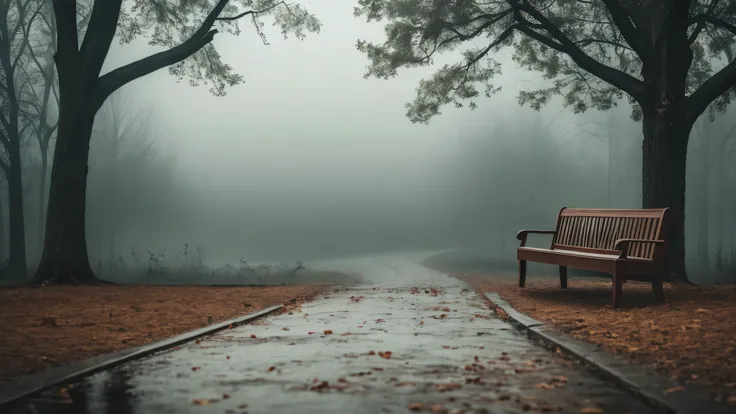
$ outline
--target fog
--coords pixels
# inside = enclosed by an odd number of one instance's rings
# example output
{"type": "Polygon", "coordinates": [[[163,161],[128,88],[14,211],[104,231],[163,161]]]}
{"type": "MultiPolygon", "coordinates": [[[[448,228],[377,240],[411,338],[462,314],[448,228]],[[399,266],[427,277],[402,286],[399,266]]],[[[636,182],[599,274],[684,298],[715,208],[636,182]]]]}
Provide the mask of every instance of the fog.
{"type": "MultiPolygon", "coordinates": [[[[198,249],[209,267],[246,260],[251,263],[296,262],[391,252],[463,248],[503,264],[515,262],[516,231],[523,228],[551,228],[560,207],[640,207],[641,192],[641,126],[630,118],[630,107],[624,103],[609,111],[574,114],[555,101],[539,112],[517,105],[517,92],[546,84],[539,74],[518,70],[507,54],[497,57],[506,71],[496,81],[503,91],[480,102],[477,110],[448,107],[428,125],[413,124],[405,117],[405,103],[413,100],[418,81],[457,55],[444,55],[433,67],[403,71],[393,80],[362,79],[368,60],[354,48],[356,39],[382,40],[383,26],[352,17],[353,2],[302,2],[323,21],[322,32],[303,41],[282,38],[278,30],[266,25],[269,46],[245,23],[240,37],[220,33],[213,41],[223,57],[246,81],[228,90],[225,97],[213,97],[205,84],[195,88],[161,70],[124,87],[108,101],[96,120],[90,164],[88,204],[88,244],[93,263],[156,255],[170,261],[184,249],[198,249]]],[[[693,276],[694,280],[720,277],[735,246],[733,238],[735,197],[726,195],[736,182],[729,116],[724,114],[693,133],[721,137],[709,149],[700,146],[703,141],[694,136],[689,163],[689,182],[699,184],[688,189],[688,262],[714,271],[693,276]],[[698,231],[702,222],[712,231],[698,231]]],[[[127,46],[115,45],[106,64],[106,71],[156,51],[141,39],[127,46]]],[[[28,245],[34,262],[39,252],[38,204],[28,191],[28,245]]],[[[28,149],[25,179],[30,188],[36,185],[34,149],[28,149]]]]}

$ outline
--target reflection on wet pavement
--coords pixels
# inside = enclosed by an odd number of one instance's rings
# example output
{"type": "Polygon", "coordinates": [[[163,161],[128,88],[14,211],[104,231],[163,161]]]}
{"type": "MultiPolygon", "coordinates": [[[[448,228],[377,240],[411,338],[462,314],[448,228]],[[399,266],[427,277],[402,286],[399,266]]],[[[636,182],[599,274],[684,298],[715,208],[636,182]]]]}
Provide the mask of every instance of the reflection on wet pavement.
{"type": "Polygon", "coordinates": [[[239,327],[88,377],[84,381],[32,398],[15,407],[13,412],[34,413],[288,413],[292,412],[369,413],[419,411],[441,413],[489,412],[494,413],[547,412],[578,413],[649,413],[655,411],[572,363],[533,344],[501,320],[495,318],[481,298],[457,280],[420,267],[407,259],[362,260],[354,270],[363,273],[372,284],[328,291],[323,298],[250,325],[239,327]]]}

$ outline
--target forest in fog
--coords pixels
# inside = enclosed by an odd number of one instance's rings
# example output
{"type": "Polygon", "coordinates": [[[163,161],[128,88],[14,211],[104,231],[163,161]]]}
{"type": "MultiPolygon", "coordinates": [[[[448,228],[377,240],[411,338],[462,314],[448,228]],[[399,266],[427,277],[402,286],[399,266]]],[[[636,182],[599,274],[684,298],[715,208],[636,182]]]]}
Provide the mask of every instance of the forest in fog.
{"type": "MultiPolygon", "coordinates": [[[[622,109],[559,119],[558,110],[538,112],[515,108],[513,116],[501,116],[489,123],[479,116],[446,131],[439,149],[422,159],[406,157],[382,170],[366,167],[355,173],[356,165],[337,165],[315,171],[310,163],[302,168],[284,167],[284,173],[223,183],[224,191],[198,184],[193,172],[177,160],[176,147],[161,139],[167,128],[156,121],[156,108],[136,104],[131,94],[115,94],[97,115],[91,148],[88,203],[88,244],[94,268],[107,272],[158,267],[239,265],[240,259],[252,263],[279,263],[401,251],[462,248],[506,266],[515,264],[516,231],[523,228],[550,228],[561,206],[633,208],[640,207],[641,159],[640,126],[622,109]]],[[[688,157],[687,230],[688,262],[695,281],[727,281],[734,277],[736,246],[733,235],[736,197],[730,190],[736,185],[736,123],[729,114],[700,118],[694,131],[688,157]]],[[[40,246],[38,191],[41,158],[31,144],[24,153],[26,170],[24,186],[30,260],[37,260],[40,246]]],[[[2,255],[7,260],[7,214],[3,215],[2,255]]],[[[8,211],[7,201],[3,199],[2,212],[8,211]]],[[[548,243],[542,237],[536,243],[548,243]]]]}

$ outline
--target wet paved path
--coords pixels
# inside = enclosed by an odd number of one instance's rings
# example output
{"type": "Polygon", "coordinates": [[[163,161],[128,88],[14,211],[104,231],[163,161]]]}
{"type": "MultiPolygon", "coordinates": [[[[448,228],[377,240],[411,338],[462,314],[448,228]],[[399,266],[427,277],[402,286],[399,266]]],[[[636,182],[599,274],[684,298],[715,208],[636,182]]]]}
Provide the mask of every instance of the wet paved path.
{"type": "Polygon", "coordinates": [[[654,413],[621,391],[552,353],[532,344],[503,321],[494,318],[481,298],[457,280],[424,268],[409,258],[390,257],[333,263],[332,268],[362,273],[370,284],[335,290],[299,309],[218,334],[91,377],[65,390],[67,401],[58,403],[58,394],[30,400],[20,412],[129,413],[399,413],[414,410],[441,413],[504,413],[537,412],[588,413],[654,413]]]}

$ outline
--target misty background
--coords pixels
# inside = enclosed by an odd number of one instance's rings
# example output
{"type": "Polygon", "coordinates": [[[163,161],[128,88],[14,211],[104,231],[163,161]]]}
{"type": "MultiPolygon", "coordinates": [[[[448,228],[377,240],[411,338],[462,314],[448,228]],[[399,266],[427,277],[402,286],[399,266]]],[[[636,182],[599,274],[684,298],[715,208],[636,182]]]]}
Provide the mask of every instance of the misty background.
{"type": "MultiPolygon", "coordinates": [[[[546,84],[540,74],[518,70],[508,54],[497,56],[506,71],[496,81],[503,91],[480,103],[478,110],[448,107],[429,126],[412,124],[405,116],[405,103],[412,100],[419,80],[432,74],[434,67],[403,71],[398,78],[388,81],[362,79],[368,60],[354,48],[356,39],[382,40],[383,26],[352,17],[352,2],[327,3],[309,0],[302,3],[324,23],[321,33],[301,41],[283,39],[278,30],[266,26],[267,47],[253,29],[236,37],[221,33],[213,42],[224,58],[245,80],[245,84],[229,89],[226,97],[212,97],[207,86],[193,87],[162,70],[134,82],[110,98],[98,115],[91,145],[88,199],[88,244],[93,267],[110,262],[155,260],[171,266],[186,251],[197,251],[198,259],[214,267],[246,261],[250,263],[294,262],[397,251],[460,248],[501,264],[515,263],[516,232],[523,228],[552,228],[560,207],[641,207],[641,125],[629,119],[630,107],[624,102],[610,111],[574,114],[554,101],[540,112],[517,106],[517,92],[546,84]]],[[[688,160],[687,253],[693,282],[734,279],[736,185],[734,117],[732,110],[711,120],[706,113],[695,128],[688,160]]],[[[35,190],[41,183],[39,150],[31,143],[24,149],[24,172],[29,259],[35,263],[41,250],[40,207],[35,190]]],[[[115,45],[105,66],[111,69],[156,51],[142,39],[126,46],[115,45]]],[[[1,199],[3,240],[0,257],[7,258],[7,199],[1,199]]],[[[457,58],[450,53],[437,60],[435,67],[457,58]]]]}

